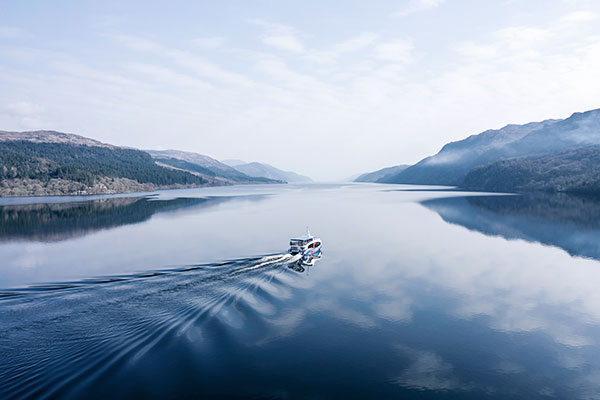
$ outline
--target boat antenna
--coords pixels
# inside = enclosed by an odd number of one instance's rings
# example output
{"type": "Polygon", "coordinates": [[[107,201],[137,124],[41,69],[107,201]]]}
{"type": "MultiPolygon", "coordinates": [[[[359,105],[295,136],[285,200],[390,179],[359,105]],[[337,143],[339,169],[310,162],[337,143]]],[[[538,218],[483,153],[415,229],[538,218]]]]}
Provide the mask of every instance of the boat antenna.
{"type": "Polygon", "coordinates": [[[309,237],[311,236],[308,225],[306,228],[308,238],[309,237]]]}

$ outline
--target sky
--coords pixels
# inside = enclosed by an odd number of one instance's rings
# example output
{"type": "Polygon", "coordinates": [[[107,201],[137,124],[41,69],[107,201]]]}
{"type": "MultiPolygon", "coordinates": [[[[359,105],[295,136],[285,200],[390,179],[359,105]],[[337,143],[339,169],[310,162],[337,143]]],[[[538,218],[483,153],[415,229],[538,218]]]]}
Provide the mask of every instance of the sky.
{"type": "Polygon", "coordinates": [[[0,130],[31,130],[46,129],[79,134],[116,145],[148,149],[177,149],[205,154],[215,158],[263,162],[310,176],[316,180],[337,181],[359,173],[399,164],[411,164],[437,152],[445,143],[509,124],[568,117],[574,112],[600,108],[600,0],[513,0],[279,1],[274,0],[220,1],[39,1],[19,0],[0,3],[0,130]]]}

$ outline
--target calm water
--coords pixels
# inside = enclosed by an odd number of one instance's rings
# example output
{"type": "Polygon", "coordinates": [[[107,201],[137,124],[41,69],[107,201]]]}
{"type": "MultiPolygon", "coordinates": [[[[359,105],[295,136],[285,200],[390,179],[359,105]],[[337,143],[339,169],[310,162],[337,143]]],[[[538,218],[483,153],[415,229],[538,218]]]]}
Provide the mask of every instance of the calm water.
{"type": "Polygon", "coordinates": [[[287,185],[168,191],[145,197],[126,196],[64,199],[0,199],[0,398],[27,398],[368,398],[453,399],[457,398],[532,399],[541,398],[600,399],[600,200],[568,196],[497,196],[381,185],[287,185]],[[300,269],[286,252],[289,237],[303,233],[306,225],[324,241],[324,256],[314,267],[300,269]]]}

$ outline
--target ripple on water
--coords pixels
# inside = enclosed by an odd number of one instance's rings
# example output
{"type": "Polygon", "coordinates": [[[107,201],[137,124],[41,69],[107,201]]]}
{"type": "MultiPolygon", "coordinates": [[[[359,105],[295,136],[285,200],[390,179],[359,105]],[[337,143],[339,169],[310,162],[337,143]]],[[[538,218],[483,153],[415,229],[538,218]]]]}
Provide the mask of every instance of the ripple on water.
{"type": "Polygon", "coordinates": [[[273,254],[268,256],[234,260],[218,263],[176,267],[166,270],[143,272],[130,275],[90,279],[11,290],[0,293],[0,349],[3,355],[0,361],[0,398],[59,397],[81,392],[82,388],[140,361],[151,351],[183,337],[190,343],[205,343],[207,339],[220,340],[248,324],[266,329],[262,319],[276,314],[278,300],[290,297],[299,275],[286,267],[297,260],[286,254],[273,254]]]}

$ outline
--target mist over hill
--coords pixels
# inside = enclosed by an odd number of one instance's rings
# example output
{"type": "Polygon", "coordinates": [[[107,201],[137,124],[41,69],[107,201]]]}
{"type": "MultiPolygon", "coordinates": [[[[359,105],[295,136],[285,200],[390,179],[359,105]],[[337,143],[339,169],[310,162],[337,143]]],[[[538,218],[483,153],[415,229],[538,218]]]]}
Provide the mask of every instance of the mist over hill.
{"type": "Polygon", "coordinates": [[[286,183],[285,179],[267,177],[259,175],[255,176],[248,175],[241,171],[211,157],[193,152],[187,152],[176,150],[166,150],[162,151],[152,150],[146,150],[155,160],[163,165],[184,170],[201,176],[216,185],[223,184],[244,184],[277,183],[286,183]]]}
{"type": "Polygon", "coordinates": [[[360,175],[352,180],[355,182],[376,182],[380,180],[383,180],[389,177],[396,175],[404,170],[410,166],[403,164],[395,166],[388,167],[375,171],[367,173],[360,175]]]}
{"type": "Polygon", "coordinates": [[[291,171],[285,171],[264,163],[255,162],[247,163],[241,160],[225,160],[222,162],[226,163],[237,170],[249,176],[257,178],[261,177],[270,179],[286,181],[291,183],[310,182],[313,180],[306,176],[301,175],[291,171]]]}
{"type": "Polygon", "coordinates": [[[477,135],[473,135],[463,140],[446,144],[436,155],[428,157],[398,173],[380,178],[377,182],[387,183],[417,184],[458,186],[467,188],[497,191],[531,191],[535,190],[552,191],[578,191],[597,192],[597,147],[600,143],[600,110],[593,110],[581,113],[575,113],[565,120],[552,119],[520,125],[509,125],[499,130],[489,130],[477,135]]]}

